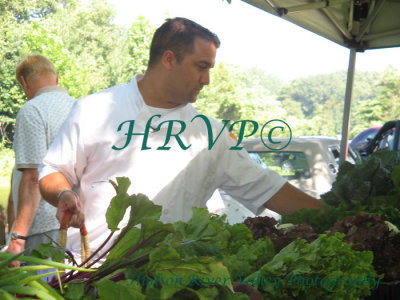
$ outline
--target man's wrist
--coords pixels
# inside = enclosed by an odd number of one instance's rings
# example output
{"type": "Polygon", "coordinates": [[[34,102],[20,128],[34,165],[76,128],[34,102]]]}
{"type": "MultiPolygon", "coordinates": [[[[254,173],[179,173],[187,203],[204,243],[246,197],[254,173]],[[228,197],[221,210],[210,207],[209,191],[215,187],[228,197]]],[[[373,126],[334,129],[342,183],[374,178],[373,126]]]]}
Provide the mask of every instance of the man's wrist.
{"type": "Polygon", "coordinates": [[[12,241],[17,240],[27,240],[27,238],[29,237],[20,235],[16,232],[12,232],[10,236],[12,241]]]}
{"type": "Polygon", "coordinates": [[[77,198],[79,198],[77,193],[71,189],[64,189],[60,191],[57,196],[57,201],[59,201],[59,200],[62,196],[62,195],[66,193],[70,193],[74,194],[77,198]]]}

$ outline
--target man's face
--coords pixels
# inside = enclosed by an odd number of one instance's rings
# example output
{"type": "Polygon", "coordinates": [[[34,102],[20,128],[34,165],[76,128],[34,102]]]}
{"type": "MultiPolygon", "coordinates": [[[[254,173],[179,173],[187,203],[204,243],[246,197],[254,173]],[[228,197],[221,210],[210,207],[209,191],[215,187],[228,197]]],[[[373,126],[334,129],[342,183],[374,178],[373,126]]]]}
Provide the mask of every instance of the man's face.
{"type": "Polygon", "coordinates": [[[195,102],[200,91],[204,85],[208,85],[210,81],[210,69],[215,65],[216,49],[215,45],[211,42],[201,38],[196,38],[194,42],[194,49],[193,53],[185,54],[181,62],[175,64],[171,70],[170,88],[171,94],[170,102],[176,105],[195,102]]]}

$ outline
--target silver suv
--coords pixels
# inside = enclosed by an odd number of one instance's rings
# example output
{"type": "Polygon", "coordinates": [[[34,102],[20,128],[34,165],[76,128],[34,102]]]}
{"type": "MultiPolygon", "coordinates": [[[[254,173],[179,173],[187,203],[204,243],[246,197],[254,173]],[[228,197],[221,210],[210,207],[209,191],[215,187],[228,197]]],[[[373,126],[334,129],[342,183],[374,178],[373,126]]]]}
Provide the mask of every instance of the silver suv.
{"type": "MultiPolygon", "coordinates": [[[[288,138],[274,138],[275,143],[279,142],[282,145],[289,144],[281,150],[271,150],[259,139],[251,139],[243,141],[243,146],[249,153],[253,160],[257,163],[274,170],[287,179],[292,184],[315,198],[319,198],[321,194],[328,192],[331,188],[332,184],[335,180],[339,166],[340,141],[334,138],[328,137],[320,137],[308,136],[306,137],[291,138],[290,143],[288,138]]],[[[242,222],[247,216],[254,216],[254,214],[224,192],[220,190],[225,207],[218,213],[223,213],[227,214],[228,222],[233,223],[242,222]]],[[[259,215],[267,215],[280,219],[279,215],[269,210],[265,210],[259,215]]],[[[355,164],[355,156],[351,149],[349,151],[347,160],[355,164]]]]}

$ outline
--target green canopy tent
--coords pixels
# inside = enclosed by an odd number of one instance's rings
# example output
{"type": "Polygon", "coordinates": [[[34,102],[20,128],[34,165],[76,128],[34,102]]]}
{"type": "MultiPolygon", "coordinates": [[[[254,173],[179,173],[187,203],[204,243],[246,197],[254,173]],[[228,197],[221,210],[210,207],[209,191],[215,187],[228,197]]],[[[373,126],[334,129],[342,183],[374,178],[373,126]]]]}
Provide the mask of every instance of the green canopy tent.
{"type": "Polygon", "coordinates": [[[350,49],[350,54],[345,97],[340,158],[340,163],[344,161],[347,155],[351,100],[355,67],[356,56],[356,52],[362,52],[369,49],[376,49],[400,46],[400,0],[242,0],[269,13],[282,18],[313,32],[334,42],[350,49]]]}

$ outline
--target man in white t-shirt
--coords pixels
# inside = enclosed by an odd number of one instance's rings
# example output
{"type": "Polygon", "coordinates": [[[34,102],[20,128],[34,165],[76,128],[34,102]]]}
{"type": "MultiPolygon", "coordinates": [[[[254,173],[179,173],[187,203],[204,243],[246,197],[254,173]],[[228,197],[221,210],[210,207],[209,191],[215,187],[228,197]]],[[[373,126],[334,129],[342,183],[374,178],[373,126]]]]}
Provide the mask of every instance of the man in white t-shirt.
{"type": "MultiPolygon", "coordinates": [[[[12,189],[10,197],[14,203],[15,220],[7,252],[16,254],[27,248],[31,250],[36,249],[40,244],[49,242],[51,238],[58,242],[59,223],[55,216],[56,208],[41,198],[38,182],[38,168],[61,125],[66,118],[75,101],[64,88],[58,86],[58,76],[54,66],[49,59],[41,55],[32,55],[26,57],[18,66],[16,70],[16,77],[23,89],[29,101],[24,104],[17,114],[13,146],[16,162],[12,177],[12,189]]],[[[14,261],[10,266],[18,266],[20,262],[14,261]]]]}
{"type": "MultiPolygon", "coordinates": [[[[144,193],[155,203],[163,206],[161,218],[162,222],[187,221],[191,216],[193,206],[203,207],[217,188],[221,188],[255,213],[264,206],[283,214],[304,207],[321,208],[321,202],[305,194],[289,184],[274,171],[260,167],[253,162],[245,150],[229,150],[236,144],[222,124],[214,119],[200,115],[192,105],[203,86],[210,83],[209,71],[215,64],[216,51],[220,43],[217,36],[198,24],[183,18],[168,19],[155,33],[152,42],[148,67],[145,75],[137,75],[127,84],[115,86],[79,100],[72,109],[70,118],[65,122],[43,161],[40,172],[40,188],[45,199],[58,207],[57,218],[61,220],[67,210],[73,213],[70,226],[79,228],[85,222],[90,238],[92,249],[96,249],[108,235],[105,213],[115,192],[108,180],[123,176],[130,178],[132,183],[128,193],[144,193]]],[[[78,254],[80,246],[79,230],[68,230],[68,248],[78,254]]]]}

